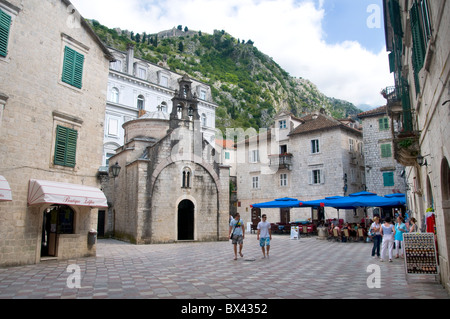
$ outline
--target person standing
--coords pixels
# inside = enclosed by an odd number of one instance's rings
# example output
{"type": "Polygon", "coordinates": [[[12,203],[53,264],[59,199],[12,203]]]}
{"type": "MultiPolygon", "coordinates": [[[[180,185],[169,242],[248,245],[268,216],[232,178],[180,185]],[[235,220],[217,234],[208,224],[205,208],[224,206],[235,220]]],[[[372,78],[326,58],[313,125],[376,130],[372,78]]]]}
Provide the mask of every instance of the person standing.
{"type": "Polygon", "coordinates": [[[370,233],[372,237],[373,243],[372,253],[372,257],[376,259],[375,254],[379,257],[380,257],[381,235],[380,233],[381,227],[381,225],[379,221],[379,218],[380,217],[376,216],[373,218],[373,222],[370,227],[370,233]]]}
{"type": "Polygon", "coordinates": [[[395,226],[395,240],[396,258],[399,258],[399,249],[400,251],[401,257],[403,258],[404,251],[403,238],[403,233],[407,232],[406,224],[405,224],[403,219],[401,216],[397,217],[397,222],[395,226]]]}
{"type": "Polygon", "coordinates": [[[410,228],[409,232],[412,233],[418,232],[418,227],[416,223],[418,222],[416,220],[413,216],[410,220],[410,228]]]}
{"type": "Polygon", "coordinates": [[[389,262],[392,262],[393,247],[394,241],[395,229],[393,225],[391,223],[391,218],[387,216],[384,223],[381,227],[382,244],[381,255],[380,259],[382,262],[386,252],[386,248],[388,250],[389,260],[389,262]]]}
{"type": "Polygon", "coordinates": [[[267,218],[266,214],[262,214],[262,221],[259,222],[257,226],[257,240],[259,240],[260,246],[262,250],[263,256],[262,258],[269,258],[270,242],[271,238],[272,240],[271,233],[271,225],[268,221],[267,223],[267,218]]]}
{"type": "Polygon", "coordinates": [[[244,223],[241,218],[240,220],[240,215],[238,212],[230,223],[229,232],[229,237],[232,241],[232,243],[234,246],[234,253],[235,257],[234,260],[237,260],[237,246],[239,243],[239,254],[242,258],[243,256],[242,250],[243,248],[243,242],[245,235],[244,223]]]}

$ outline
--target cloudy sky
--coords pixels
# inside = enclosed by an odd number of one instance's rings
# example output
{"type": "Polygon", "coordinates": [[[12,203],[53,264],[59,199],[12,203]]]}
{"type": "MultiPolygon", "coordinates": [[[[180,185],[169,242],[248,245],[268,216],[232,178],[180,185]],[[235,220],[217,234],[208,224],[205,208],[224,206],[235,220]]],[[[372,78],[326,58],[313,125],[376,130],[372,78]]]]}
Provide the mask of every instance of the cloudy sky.
{"type": "Polygon", "coordinates": [[[382,0],[70,0],[84,18],[95,19],[110,28],[118,27],[139,33],[155,33],[181,25],[190,29],[212,34],[215,29],[224,30],[236,38],[243,40],[251,39],[259,50],[270,56],[282,67],[293,76],[309,79],[318,86],[319,90],[328,96],[346,100],[358,105],[365,104],[375,107],[384,105],[385,101],[379,93],[382,88],[393,85],[393,78],[389,71],[388,59],[384,39],[384,25],[382,13],[382,0]]]}

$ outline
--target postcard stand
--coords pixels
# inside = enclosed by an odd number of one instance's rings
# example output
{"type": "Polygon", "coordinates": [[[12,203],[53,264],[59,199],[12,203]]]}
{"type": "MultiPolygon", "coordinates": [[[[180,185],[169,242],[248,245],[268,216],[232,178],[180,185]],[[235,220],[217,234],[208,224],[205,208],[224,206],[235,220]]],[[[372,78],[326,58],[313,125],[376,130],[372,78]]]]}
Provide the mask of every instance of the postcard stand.
{"type": "Polygon", "coordinates": [[[437,261],[437,257],[435,241],[435,237],[433,233],[403,233],[404,255],[406,279],[408,282],[408,276],[413,275],[430,276],[434,276],[437,281],[439,281],[439,269],[437,261]]]}

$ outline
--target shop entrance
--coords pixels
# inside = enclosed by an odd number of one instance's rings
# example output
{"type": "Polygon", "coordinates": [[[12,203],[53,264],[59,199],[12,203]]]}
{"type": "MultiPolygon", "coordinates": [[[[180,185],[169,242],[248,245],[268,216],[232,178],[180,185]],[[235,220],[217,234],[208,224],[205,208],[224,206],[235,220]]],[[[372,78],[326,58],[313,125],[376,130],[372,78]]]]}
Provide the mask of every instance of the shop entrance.
{"type": "Polygon", "coordinates": [[[43,215],[43,221],[41,245],[41,257],[53,257],[57,256],[57,252],[58,240],[59,234],[72,234],[74,229],[74,212],[69,206],[59,205],[54,205],[44,210],[43,215]]]}
{"type": "Polygon", "coordinates": [[[194,204],[189,200],[184,200],[179,203],[178,208],[178,240],[194,240],[194,204]]]}

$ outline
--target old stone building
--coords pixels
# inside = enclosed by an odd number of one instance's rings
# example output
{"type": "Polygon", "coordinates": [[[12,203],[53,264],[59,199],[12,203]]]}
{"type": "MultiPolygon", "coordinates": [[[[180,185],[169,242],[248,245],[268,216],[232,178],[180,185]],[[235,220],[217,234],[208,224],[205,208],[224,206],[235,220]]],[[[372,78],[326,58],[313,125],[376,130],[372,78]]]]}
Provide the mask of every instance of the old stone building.
{"type": "MultiPolygon", "coordinates": [[[[116,60],[110,65],[108,80],[104,135],[103,166],[108,167],[110,157],[115,154],[115,150],[124,144],[124,135],[123,124],[128,121],[133,120],[149,112],[160,111],[168,116],[172,110],[172,100],[178,87],[178,81],[183,76],[170,70],[165,61],[155,64],[135,57],[135,50],[133,45],[129,44],[126,53],[112,48],[108,48],[116,60]]],[[[200,117],[201,129],[205,139],[213,145],[215,137],[215,113],[217,106],[213,101],[210,86],[192,78],[192,88],[198,98],[198,112],[200,117]]]]}
{"type": "MultiPolygon", "coordinates": [[[[395,160],[393,150],[393,135],[391,127],[392,123],[388,115],[386,106],[383,106],[358,114],[358,118],[362,119],[363,141],[363,150],[365,162],[366,190],[381,196],[394,193],[406,193],[405,172],[405,168],[395,160]]],[[[393,209],[387,209],[381,212],[380,208],[367,208],[369,217],[375,214],[382,216],[391,215],[393,209]]]]}
{"type": "Polygon", "coordinates": [[[450,292],[450,268],[449,264],[450,242],[450,125],[450,43],[449,39],[450,21],[450,2],[443,0],[383,0],[384,9],[386,44],[389,55],[390,65],[395,81],[395,86],[382,91],[387,99],[387,110],[392,120],[391,127],[394,135],[393,146],[393,153],[396,160],[406,167],[407,192],[408,206],[422,228],[426,220],[430,221],[435,220],[435,225],[427,225],[436,235],[441,283],[450,292]]]}
{"type": "Polygon", "coordinates": [[[215,148],[203,136],[199,112],[199,101],[192,89],[192,82],[187,75],[178,80],[178,87],[172,100],[170,115],[161,110],[149,112],[135,120],[124,123],[124,143],[110,159],[110,163],[122,167],[117,178],[110,179],[109,187],[111,191],[108,196],[112,202],[113,233],[115,237],[139,244],[175,242],[181,240],[210,241],[226,239],[228,234],[229,198],[229,166],[220,166],[220,156],[216,156],[215,148]]]}
{"type": "MultiPolygon", "coordinates": [[[[237,144],[237,171],[238,211],[248,223],[258,214],[252,214],[251,204],[286,197],[295,198],[305,201],[318,199],[330,196],[343,196],[360,191],[364,188],[364,162],[362,154],[362,132],[358,129],[349,126],[321,112],[317,112],[301,117],[296,117],[287,112],[281,112],[276,116],[274,126],[265,132],[249,137],[243,142],[237,144]]],[[[338,217],[336,209],[327,207],[324,212],[319,213],[317,209],[305,208],[279,209],[265,209],[269,219],[273,222],[287,223],[291,221],[309,219],[318,220],[338,217]]],[[[353,212],[346,212],[341,210],[339,217],[353,222],[353,218],[362,218],[354,216],[353,212]]]]}
{"type": "Polygon", "coordinates": [[[393,193],[405,193],[406,189],[405,181],[404,177],[405,173],[403,166],[395,160],[393,150],[393,136],[391,128],[391,121],[388,115],[386,106],[382,106],[369,111],[358,114],[358,117],[362,120],[362,124],[364,141],[363,146],[366,170],[366,187],[367,191],[375,193],[381,196],[393,193]]]}
{"type": "Polygon", "coordinates": [[[88,232],[97,227],[97,207],[106,207],[106,196],[100,191],[96,174],[101,163],[102,135],[105,110],[104,102],[106,91],[109,62],[113,57],[68,0],[25,1],[15,0],[0,0],[0,174],[8,183],[10,194],[7,201],[0,201],[0,266],[38,263],[43,258],[68,258],[95,255],[95,246],[88,241],[88,232]]]}

